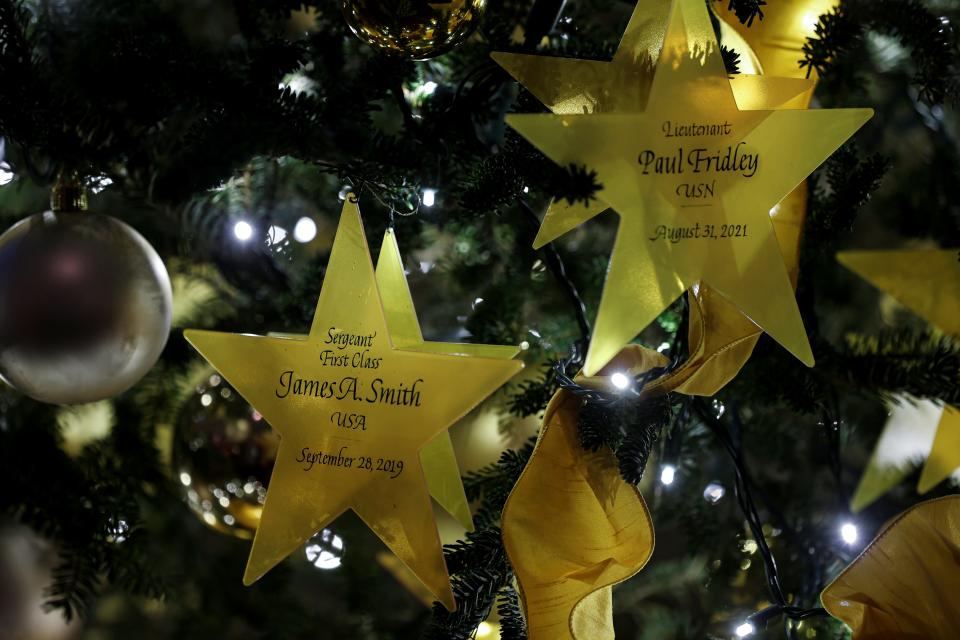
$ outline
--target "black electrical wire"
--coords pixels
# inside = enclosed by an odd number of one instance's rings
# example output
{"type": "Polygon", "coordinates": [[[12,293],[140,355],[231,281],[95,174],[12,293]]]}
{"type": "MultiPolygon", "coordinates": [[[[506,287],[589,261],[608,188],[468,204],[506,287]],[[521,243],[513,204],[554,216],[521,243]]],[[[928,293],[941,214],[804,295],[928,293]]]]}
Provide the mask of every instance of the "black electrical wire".
{"type": "Polygon", "coordinates": [[[762,522],[751,492],[752,481],[740,448],[735,445],[731,437],[729,430],[722,420],[713,413],[702,398],[693,398],[691,403],[696,412],[721,443],[733,462],[735,475],[735,491],[738,503],[754,538],[763,561],[767,583],[773,605],[748,617],[747,621],[762,629],[768,620],[781,614],[792,620],[801,620],[829,615],[825,609],[819,607],[808,609],[791,605],[787,601],[783,591],[775,558],[767,543],[762,527],[762,522]]]}
{"type": "MultiPolygon", "coordinates": [[[[576,287],[568,275],[562,259],[551,242],[543,247],[545,264],[565,294],[574,312],[580,334],[580,339],[578,344],[574,346],[574,356],[581,358],[576,361],[582,363],[582,358],[589,343],[591,332],[590,324],[587,318],[585,305],[576,287]]],[[[525,213],[528,222],[535,234],[540,225],[540,220],[533,210],[524,200],[520,199],[519,204],[525,213]]]]}

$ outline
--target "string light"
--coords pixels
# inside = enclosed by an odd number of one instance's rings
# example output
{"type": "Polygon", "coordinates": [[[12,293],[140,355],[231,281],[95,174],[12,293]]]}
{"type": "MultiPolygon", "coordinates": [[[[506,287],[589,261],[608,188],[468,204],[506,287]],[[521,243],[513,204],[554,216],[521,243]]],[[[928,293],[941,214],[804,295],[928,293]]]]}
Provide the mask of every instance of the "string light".
{"type": "Polygon", "coordinates": [[[435,199],[437,191],[434,189],[424,189],[422,196],[422,202],[423,206],[428,207],[432,207],[435,203],[435,199]]]}
{"type": "Polygon", "coordinates": [[[267,243],[272,246],[283,243],[288,234],[285,228],[274,225],[272,225],[268,228],[267,239],[267,243]]]}
{"type": "Polygon", "coordinates": [[[808,12],[803,15],[802,21],[803,27],[810,32],[814,32],[817,25],[819,21],[819,16],[813,13],[808,12]]]}
{"type": "Polygon", "coordinates": [[[725,489],[720,483],[712,482],[705,487],[703,494],[704,499],[711,504],[715,504],[721,500],[725,495],[725,489]]]}
{"type": "Polygon", "coordinates": [[[618,372],[611,375],[611,383],[618,389],[623,390],[627,388],[630,383],[630,379],[624,373],[618,372]]]}
{"type": "Polygon", "coordinates": [[[669,464],[662,466],[660,480],[662,484],[668,486],[673,484],[675,480],[676,470],[676,466],[669,464]]]}
{"type": "Polygon", "coordinates": [[[436,82],[428,81],[422,85],[422,92],[426,95],[432,95],[436,90],[438,86],[436,82]]]}
{"type": "Polygon", "coordinates": [[[236,223],[233,230],[236,238],[241,241],[247,241],[253,236],[253,228],[248,222],[240,220],[236,223]]]}
{"type": "Polygon", "coordinates": [[[749,622],[745,622],[738,626],[735,631],[737,637],[746,637],[751,635],[755,633],[755,629],[753,625],[749,622]]]}
{"type": "Polygon", "coordinates": [[[107,534],[106,538],[107,542],[118,544],[124,542],[127,538],[126,534],[128,533],[130,528],[128,523],[122,519],[118,519],[115,524],[111,523],[107,525],[107,534]]]}
{"type": "Polygon", "coordinates": [[[294,239],[298,242],[303,243],[307,243],[313,240],[317,234],[317,226],[315,222],[312,218],[304,216],[299,219],[295,225],[293,233],[294,239]]]}
{"type": "Polygon", "coordinates": [[[314,567],[324,570],[330,570],[338,568],[342,563],[342,554],[345,546],[342,538],[328,529],[324,529],[320,533],[313,537],[305,549],[305,554],[308,560],[314,567]]]}
{"type": "Polygon", "coordinates": [[[852,545],[856,543],[858,538],[858,528],[852,522],[846,522],[841,526],[840,531],[841,537],[847,545],[852,545]]]}

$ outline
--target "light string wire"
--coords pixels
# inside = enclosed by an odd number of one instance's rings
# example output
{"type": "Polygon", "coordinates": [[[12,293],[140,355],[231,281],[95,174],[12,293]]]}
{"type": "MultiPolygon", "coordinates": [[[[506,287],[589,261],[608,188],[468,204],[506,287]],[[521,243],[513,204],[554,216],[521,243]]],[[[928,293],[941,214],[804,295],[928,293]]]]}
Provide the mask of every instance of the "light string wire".
{"type": "MultiPolygon", "coordinates": [[[[703,398],[693,398],[688,401],[696,413],[721,443],[733,462],[735,475],[735,492],[739,506],[746,520],[757,545],[763,561],[767,583],[774,604],[748,617],[746,621],[762,629],[769,620],[782,614],[791,620],[801,620],[829,615],[823,607],[805,608],[789,604],[784,594],[775,557],[767,542],[762,529],[762,522],[752,494],[753,480],[750,475],[740,446],[736,445],[726,424],[712,412],[703,398]]],[[[739,423],[738,412],[734,404],[732,411],[735,422],[739,423]]]]}

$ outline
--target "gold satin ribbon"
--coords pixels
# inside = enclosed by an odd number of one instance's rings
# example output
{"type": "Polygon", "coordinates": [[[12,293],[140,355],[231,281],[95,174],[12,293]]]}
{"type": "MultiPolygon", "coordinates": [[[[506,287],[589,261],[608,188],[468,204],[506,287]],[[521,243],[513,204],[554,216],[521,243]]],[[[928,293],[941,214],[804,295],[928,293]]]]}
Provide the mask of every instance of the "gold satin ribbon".
{"type": "MultiPolygon", "coordinates": [[[[576,431],[582,400],[561,389],[548,405],[536,449],[507,501],[503,513],[503,541],[518,582],[531,640],[613,639],[612,586],[638,573],[650,558],[655,543],[651,516],[637,488],[622,481],[614,454],[606,448],[594,453],[583,451],[576,431]]],[[[628,370],[635,375],[664,363],[661,354],[636,346],[625,349],[605,370],[628,370]]],[[[609,377],[577,381],[586,386],[609,386],[609,377]]]]}
{"type": "Polygon", "coordinates": [[[889,524],[855,561],[822,593],[821,600],[828,612],[851,627],[854,640],[894,640],[899,639],[954,640],[960,637],[960,512],[960,496],[949,496],[919,504],[906,511],[889,524]]]}

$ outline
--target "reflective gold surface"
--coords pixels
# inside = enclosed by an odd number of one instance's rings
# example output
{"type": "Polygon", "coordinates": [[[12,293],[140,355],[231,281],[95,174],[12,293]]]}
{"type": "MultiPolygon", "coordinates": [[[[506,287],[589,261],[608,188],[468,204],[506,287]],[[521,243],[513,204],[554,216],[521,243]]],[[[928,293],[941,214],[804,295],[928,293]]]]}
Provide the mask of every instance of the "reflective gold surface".
{"type": "Polygon", "coordinates": [[[347,23],[358,38],[384,53],[401,55],[408,58],[419,60],[435,57],[448,51],[468,37],[477,26],[486,7],[486,0],[452,0],[445,2],[429,2],[425,0],[340,0],[342,12],[347,23]]]}
{"type": "MultiPolygon", "coordinates": [[[[658,39],[649,29],[656,12],[666,13],[667,2],[638,6],[614,60],[608,63],[494,54],[494,58],[559,115],[510,115],[507,122],[560,165],[578,164],[596,171],[603,187],[598,197],[619,212],[621,221],[585,370],[593,374],[686,289],[702,279],[804,362],[812,365],[812,357],[768,211],[869,118],[871,110],[776,110],[811,88],[805,80],[757,78],[738,90],[727,78],[705,6],[697,0],[678,0],[673,6],[657,65],[650,64],[658,39]],[[754,106],[768,100],[766,110],[741,109],[740,104],[754,106]],[[768,97],[743,95],[752,92],[768,92],[768,97]]],[[[580,224],[605,208],[601,205],[587,209],[556,211],[557,221],[548,215],[537,241],[539,245],[580,224]]]]}
{"type": "Polygon", "coordinates": [[[521,369],[523,364],[513,360],[427,353],[399,349],[392,343],[355,197],[346,200],[309,335],[305,338],[264,337],[189,330],[185,337],[279,431],[281,441],[264,508],[244,577],[245,584],[251,584],[344,511],[351,508],[450,610],[455,606],[419,457],[420,449],[521,369]]]}
{"type": "Polygon", "coordinates": [[[960,637],[960,619],[958,603],[960,596],[960,496],[950,496],[919,504],[905,512],[885,528],[867,548],[822,594],[821,601],[828,612],[851,627],[854,640],[888,640],[901,639],[952,640],[960,637]]]}
{"type": "Polygon", "coordinates": [[[252,539],[260,520],[267,485],[275,460],[280,439],[262,417],[212,370],[190,395],[180,410],[172,446],[172,478],[189,507],[208,527],[243,539],[252,539]]]}

